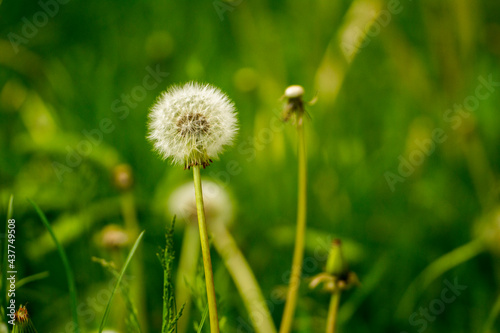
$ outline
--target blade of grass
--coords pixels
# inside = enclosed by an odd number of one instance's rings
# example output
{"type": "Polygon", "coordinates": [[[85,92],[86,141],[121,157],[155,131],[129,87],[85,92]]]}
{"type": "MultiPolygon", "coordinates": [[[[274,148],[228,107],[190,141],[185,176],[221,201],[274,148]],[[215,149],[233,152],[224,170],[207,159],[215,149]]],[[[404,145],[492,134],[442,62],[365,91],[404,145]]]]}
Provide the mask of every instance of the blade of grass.
{"type": "Polygon", "coordinates": [[[49,276],[49,272],[47,271],[39,273],[38,273],[24,278],[16,282],[16,289],[18,289],[27,284],[32,282],[46,278],[49,276]]]}
{"type": "Polygon", "coordinates": [[[59,242],[52,228],[45,215],[42,211],[37,204],[30,199],[27,199],[35,209],[40,218],[50,234],[54,242],[55,243],[63,264],[67,278],[71,303],[72,319],[73,317],[74,329],[75,333],[79,333],[80,329],[78,320],[77,307],[77,297],[74,276],[66,254],[63,248],[59,242]]]}
{"type": "Polygon", "coordinates": [[[496,319],[500,313],[500,294],[499,294],[494,304],[486,322],[484,326],[483,333],[491,333],[496,319]]]}
{"type": "Polygon", "coordinates": [[[197,333],[201,333],[205,322],[208,315],[208,306],[206,307],[200,322],[197,333]]]}
{"type": "Polygon", "coordinates": [[[2,266],[1,275],[3,280],[1,284],[1,288],[0,292],[2,311],[1,309],[2,317],[2,321],[7,322],[7,319],[5,311],[7,304],[6,305],[7,299],[7,290],[6,286],[7,284],[6,280],[7,264],[7,253],[8,255],[7,247],[8,241],[7,243],[8,235],[8,220],[12,218],[13,214],[13,195],[11,195],[9,201],[7,213],[7,217],[5,225],[4,236],[3,257],[2,262],[2,266]]]}
{"type": "Polygon", "coordinates": [[[110,310],[112,300],[115,293],[124,275],[127,268],[130,263],[132,258],[136,251],[143,237],[145,231],[143,231],[138,237],[128,256],[124,265],[117,280],[113,289],[105,310],[99,329],[98,333],[102,333],[104,326],[110,310]]]}
{"type": "MultiPolygon", "coordinates": [[[[136,332],[143,333],[139,321],[138,316],[132,301],[130,297],[128,287],[120,285],[120,289],[126,306],[127,311],[129,312],[130,316],[126,321],[127,327],[127,332],[136,332]]],[[[92,261],[99,263],[102,267],[106,269],[117,279],[118,279],[120,272],[116,269],[112,263],[108,262],[104,259],[95,257],[92,257],[92,261]]]]}

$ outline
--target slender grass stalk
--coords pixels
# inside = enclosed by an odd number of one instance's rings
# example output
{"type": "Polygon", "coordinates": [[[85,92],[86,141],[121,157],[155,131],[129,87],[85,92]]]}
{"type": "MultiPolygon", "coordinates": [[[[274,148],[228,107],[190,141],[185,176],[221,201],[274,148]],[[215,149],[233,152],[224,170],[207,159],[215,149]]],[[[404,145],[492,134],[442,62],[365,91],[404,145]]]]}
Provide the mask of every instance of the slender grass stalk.
{"type": "MultiPolygon", "coordinates": [[[[125,331],[129,332],[142,333],[142,330],[140,325],[138,316],[132,301],[130,297],[129,289],[127,286],[119,285],[121,294],[125,303],[125,310],[119,309],[118,313],[120,321],[114,321],[117,322],[124,323],[123,312],[128,310],[129,316],[125,322],[128,325],[125,325],[125,331]]],[[[118,262],[114,261],[109,262],[104,259],[96,257],[92,257],[92,261],[98,263],[110,273],[118,280],[120,273],[117,269],[115,265],[118,262]]],[[[119,267],[124,267],[120,262],[119,267]]]]}
{"type": "Polygon", "coordinates": [[[132,258],[136,252],[139,245],[144,235],[144,230],[138,237],[127,258],[118,278],[113,289],[105,309],[105,311],[99,327],[98,333],[102,333],[107,318],[111,307],[111,303],[114,295],[119,286],[127,268],[128,268],[132,258]]]}
{"type": "Polygon", "coordinates": [[[177,332],[177,322],[182,316],[184,308],[184,305],[180,306],[178,311],[177,309],[172,277],[175,257],[174,244],[174,229],[176,216],[175,215],[169,228],[167,228],[165,236],[165,247],[163,251],[157,254],[163,267],[164,275],[163,298],[163,312],[162,333],[172,333],[177,332]]]}
{"type": "Polygon", "coordinates": [[[16,284],[16,289],[18,289],[24,286],[25,285],[35,281],[41,280],[46,278],[49,277],[49,273],[50,272],[46,271],[44,272],[43,272],[28,276],[17,281],[16,284]]]}
{"type": "Polygon", "coordinates": [[[306,226],[307,186],[307,171],[306,150],[303,119],[303,115],[301,113],[297,119],[298,149],[298,196],[297,219],[297,227],[290,282],[283,316],[280,328],[280,333],[286,333],[290,332],[296,307],[301,274],[302,268],[302,264],[304,253],[306,226]]]}
{"type": "MultiPolygon", "coordinates": [[[[131,263],[131,273],[134,278],[132,282],[131,291],[131,297],[134,302],[142,329],[146,332],[148,331],[148,326],[145,294],[146,296],[145,286],[143,256],[142,249],[138,249],[136,255],[138,259],[131,263]]],[[[139,237],[140,229],[137,217],[135,199],[132,190],[128,190],[121,194],[121,203],[122,213],[126,229],[131,233],[133,238],[139,237]]]]}
{"type": "Polygon", "coordinates": [[[5,311],[7,304],[8,299],[7,298],[7,270],[8,248],[8,241],[7,243],[8,237],[8,220],[12,218],[13,214],[13,195],[11,195],[9,201],[7,212],[7,218],[5,224],[4,237],[4,243],[2,247],[3,249],[1,274],[2,278],[0,294],[1,300],[0,305],[1,303],[2,322],[8,322],[7,318],[7,314],[5,311]]]}
{"type": "Polygon", "coordinates": [[[208,305],[203,312],[202,318],[201,318],[197,332],[197,333],[201,333],[203,329],[206,318],[208,314],[209,310],[208,305]]]}
{"type": "Polygon", "coordinates": [[[192,167],[194,180],[197,211],[198,221],[202,252],[205,276],[206,287],[208,303],[211,333],[219,333],[219,326],[216,302],[216,297],[210,252],[210,248],[204,208],[201,182],[200,169],[200,165],[195,165],[192,167]]]}
{"type": "Polygon", "coordinates": [[[340,290],[335,290],[337,291],[333,292],[331,297],[330,302],[327,320],[326,333],[334,333],[336,329],[337,316],[338,312],[339,304],[340,300],[341,292],[340,290]]]}
{"type": "Polygon", "coordinates": [[[399,306],[398,317],[404,317],[407,312],[411,309],[414,303],[418,292],[423,290],[438,277],[445,273],[447,271],[473,258],[485,250],[485,245],[482,239],[476,239],[442,256],[434,261],[421,272],[412,282],[404,294],[399,306]]]}
{"type": "Polygon", "coordinates": [[[35,209],[51,236],[56,246],[64,266],[65,271],[68,283],[69,292],[71,303],[71,308],[74,327],[74,333],[80,333],[80,328],[78,319],[77,304],[77,296],[74,277],[69,261],[63,247],[59,242],[52,228],[45,215],[36,203],[29,199],[28,200],[32,205],[35,209]]]}
{"type": "Polygon", "coordinates": [[[497,317],[499,316],[500,312],[500,293],[499,293],[497,298],[489,315],[484,326],[483,333],[492,333],[493,331],[493,326],[497,317]]]}
{"type": "Polygon", "coordinates": [[[223,223],[220,223],[218,226],[213,228],[214,238],[214,244],[218,252],[222,258],[243,300],[245,306],[249,314],[253,325],[257,333],[273,333],[277,332],[264,298],[262,292],[250,266],[241,252],[235,241],[223,223]]]}

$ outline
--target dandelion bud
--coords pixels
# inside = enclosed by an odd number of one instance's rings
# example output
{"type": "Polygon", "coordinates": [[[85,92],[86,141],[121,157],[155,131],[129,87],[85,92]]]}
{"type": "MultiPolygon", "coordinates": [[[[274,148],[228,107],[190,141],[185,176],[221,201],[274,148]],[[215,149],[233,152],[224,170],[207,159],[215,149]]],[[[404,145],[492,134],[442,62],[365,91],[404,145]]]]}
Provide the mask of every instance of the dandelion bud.
{"type": "Polygon", "coordinates": [[[359,285],[359,281],[357,275],[353,272],[349,270],[347,262],[344,257],[342,251],[340,239],[335,239],[332,243],[325,268],[325,272],[320,273],[312,277],[309,286],[311,289],[315,289],[321,286],[320,290],[331,293],[343,290],[350,289],[352,286],[359,285]]]}
{"type": "Polygon", "coordinates": [[[190,82],[181,87],[177,86],[172,87],[163,93],[151,110],[149,117],[149,133],[148,137],[153,143],[155,148],[164,159],[170,158],[174,163],[181,164],[186,168],[197,165],[207,167],[222,151],[225,146],[231,144],[237,131],[237,122],[234,105],[225,94],[218,89],[210,85],[206,85],[190,82]]]}
{"type": "Polygon", "coordinates": [[[334,276],[339,277],[345,276],[348,272],[348,265],[343,255],[341,247],[341,242],[339,239],[335,239],[332,243],[328,257],[326,267],[326,272],[334,276]]]}

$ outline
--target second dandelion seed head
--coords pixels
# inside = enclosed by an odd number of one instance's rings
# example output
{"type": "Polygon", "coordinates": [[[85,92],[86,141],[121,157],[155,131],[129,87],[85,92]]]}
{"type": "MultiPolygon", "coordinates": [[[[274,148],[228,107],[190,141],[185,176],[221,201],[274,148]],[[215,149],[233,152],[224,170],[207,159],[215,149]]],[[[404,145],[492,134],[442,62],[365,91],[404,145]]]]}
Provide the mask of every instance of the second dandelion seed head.
{"type": "Polygon", "coordinates": [[[237,131],[237,122],[234,105],[224,93],[213,86],[191,82],[181,86],[173,86],[164,93],[152,108],[149,117],[149,133],[148,137],[153,143],[156,150],[161,154],[164,159],[170,158],[174,163],[182,164],[187,168],[196,165],[207,167],[213,158],[217,158],[222,151],[224,147],[231,144],[237,131]]]}

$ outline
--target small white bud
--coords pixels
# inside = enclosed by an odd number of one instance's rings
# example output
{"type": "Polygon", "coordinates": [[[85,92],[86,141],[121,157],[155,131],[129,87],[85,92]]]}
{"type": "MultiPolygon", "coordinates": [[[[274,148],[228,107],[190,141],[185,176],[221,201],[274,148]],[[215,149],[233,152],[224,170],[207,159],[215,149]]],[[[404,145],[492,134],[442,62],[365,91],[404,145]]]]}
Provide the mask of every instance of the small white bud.
{"type": "Polygon", "coordinates": [[[302,86],[298,85],[292,85],[288,87],[287,87],[285,91],[285,97],[290,98],[296,98],[300,97],[304,95],[304,89],[302,86]]]}

